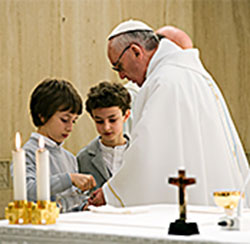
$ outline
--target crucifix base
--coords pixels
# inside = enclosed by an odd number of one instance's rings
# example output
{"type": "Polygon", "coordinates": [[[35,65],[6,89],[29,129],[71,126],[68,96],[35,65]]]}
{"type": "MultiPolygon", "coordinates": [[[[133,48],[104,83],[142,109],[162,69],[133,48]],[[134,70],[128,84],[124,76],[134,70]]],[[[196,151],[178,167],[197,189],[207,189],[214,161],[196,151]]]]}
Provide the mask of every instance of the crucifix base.
{"type": "Polygon", "coordinates": [[[196,223],[187,223],[183,220],[178,219],[173,223],[170,224],[169,230],[168,234],[177,235],[188,235],[199,234],[199,232],[198,227],[196,223]]]}

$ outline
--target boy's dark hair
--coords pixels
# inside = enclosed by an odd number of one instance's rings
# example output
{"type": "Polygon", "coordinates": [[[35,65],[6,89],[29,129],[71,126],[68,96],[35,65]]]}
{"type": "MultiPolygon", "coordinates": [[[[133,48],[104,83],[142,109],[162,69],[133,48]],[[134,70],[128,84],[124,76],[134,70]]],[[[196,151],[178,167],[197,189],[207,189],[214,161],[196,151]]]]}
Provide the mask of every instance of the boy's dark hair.
{"type": "Polygon", "coordinates": [[[101,108],[105,108],[107,107],[118,106],[122,111],[123,116],[127,110],[131,108],[130,103],[131,105],[131,97],[128,91],[122,84],[104,81],[102,82],[101,82],[97,85],[91,88],[90,89],[88,95],[87,93],[87,97],[86,104],[85,102],[87,112],[92,116],[92,112],[94,109],[101,108]]]}
{"type": "Polygon", "coordinates": [[[45,124],[57,111],[65,111],[70,110],[71,113],[75,113],[79,115],[82,113],[82,100],[80,96],[76,90],[70,82],[63,80],[51,79],[47,78],[40,83],[34,90],[31,95],[30,106],[30,111],[32,116],[33,122],[35,126],[41,126],[45,124]],[[41,122],[41,117],[43,117],[45,121],[41,122]]]}

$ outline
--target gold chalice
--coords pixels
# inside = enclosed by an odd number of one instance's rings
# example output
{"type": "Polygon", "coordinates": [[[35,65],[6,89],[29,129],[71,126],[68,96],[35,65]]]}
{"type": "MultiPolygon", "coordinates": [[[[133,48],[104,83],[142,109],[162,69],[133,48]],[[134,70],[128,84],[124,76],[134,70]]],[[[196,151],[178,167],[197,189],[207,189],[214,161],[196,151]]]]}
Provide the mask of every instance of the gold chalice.
{"type": "Polygon", "coordinates": [[[241,192],[239,191],[217,191],[213,193],[214,200],[216,205],[220,207],[223,207],[225,212],[227,216],[232,216],[234,212],[234,210],[238,205],[241,196],[241,192]]]}

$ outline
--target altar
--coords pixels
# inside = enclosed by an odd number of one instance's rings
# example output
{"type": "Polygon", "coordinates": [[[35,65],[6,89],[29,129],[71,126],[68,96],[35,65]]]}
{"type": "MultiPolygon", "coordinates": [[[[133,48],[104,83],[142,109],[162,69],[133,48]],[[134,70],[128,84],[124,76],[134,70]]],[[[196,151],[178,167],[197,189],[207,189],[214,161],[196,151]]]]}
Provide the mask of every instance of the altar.
{"type": "Polygon", "coordinates": [[[90,211],[78,212],[61,214],[54,225],[10,225],[7,220],[0,220],[0,243],[2,244],[61,243],[70,243],[74,244],[81,243],[171,243],[175,244],[178,243],[235,243],[250,243],[250,210],[246,209],[243,212],[242,227],[240,231],[233,231],[223,230],[217,224],[220,217],[224,214],[222,209],[215,207],[188,206],[187,211],[187,221],[197,222],[200,234],[198,235],[185,236],[169,235],[168,230],[169,224],[178,218],[179,211],[177,205],[158,204],[160,205],[141,206],[129,208],[114,209],[108,206],[100,208],[94,208],[90,211]]]}

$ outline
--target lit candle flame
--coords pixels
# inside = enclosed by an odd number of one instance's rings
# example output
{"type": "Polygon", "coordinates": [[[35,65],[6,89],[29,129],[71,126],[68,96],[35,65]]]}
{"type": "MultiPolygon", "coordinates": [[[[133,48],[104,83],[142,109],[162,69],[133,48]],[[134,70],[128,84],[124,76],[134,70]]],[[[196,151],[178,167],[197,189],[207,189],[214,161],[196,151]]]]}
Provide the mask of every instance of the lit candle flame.
{"type": "Polygon", "coordinates": [[[44,138],[40,136],[39,138],[38,145],[39,143],[39,148],[42,149],[44,149],[45,144],[44,139],[44,138]]]}
{"type": "Polygon", "coordinates": [[[16,135],[16,141],[15,139],[16,145],[16,150],[20,150],[21,146],[21,137],[19,132],[17,132],[16,135]]]}

